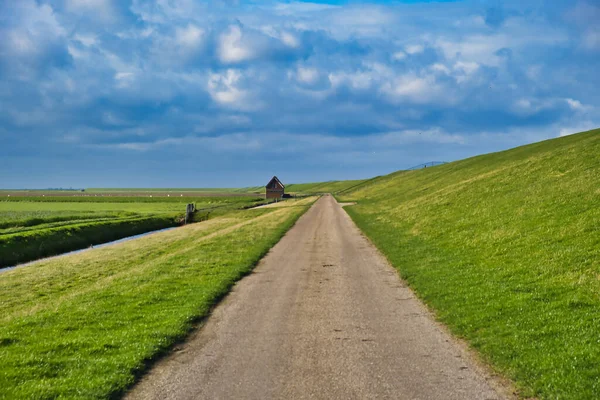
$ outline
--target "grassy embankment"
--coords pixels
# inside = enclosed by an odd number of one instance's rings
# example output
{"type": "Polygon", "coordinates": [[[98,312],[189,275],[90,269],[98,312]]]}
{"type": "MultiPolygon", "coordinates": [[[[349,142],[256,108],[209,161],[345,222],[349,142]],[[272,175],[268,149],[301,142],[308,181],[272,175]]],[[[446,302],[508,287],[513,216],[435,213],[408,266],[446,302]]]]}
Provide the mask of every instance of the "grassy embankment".
{"type": "Polygon", "coordinates": [[[457,335],[466,339],[497,369],[516,382],[522,396],[535,396],[540,398],[585,399],[600,398],[600,223],[600,129],[427,169],[388,175],[343,196],[341,200],[359,203],[346,209],[360,227],[383,252],[415,291],[457,335]]]}
{"type": "Polygon", "coordinates": [[[327,193],[335,193],[349,188],[357,185],[363,182],[365,180],[347,180],[343,181],[333,181],[312,183],[292,184],[286,185],[285,192],[292,193],[308,194],[327,193]]]}
{"type": "Polygon", "coordinates": [[[198,213],[197,218],[205,217],[208,209],[217,210],[227,210],[247,207],[264,202],[265,200],[251,197],[202,197],[198,198],[138,197],[47,197],[12,197],[0,201],[0,268],[101,243],[141,233],[177,225],[182,218],[187,202],[195,202],[198,208],[206,210],[198,213]]]}
{"type": "Polygon", "coordinates": [[[128,388],[152,360],[169,350],[173,344],[184,337],[190,330],[232,286],[236,281],[249,272],[258,261],[292,225],[314,199],[283,202],[281,207],[230,212],[201,224],[196,224],[107,247],[37,263],[0,274],[0,398],[105,398],[118,395],[128,388]]]}

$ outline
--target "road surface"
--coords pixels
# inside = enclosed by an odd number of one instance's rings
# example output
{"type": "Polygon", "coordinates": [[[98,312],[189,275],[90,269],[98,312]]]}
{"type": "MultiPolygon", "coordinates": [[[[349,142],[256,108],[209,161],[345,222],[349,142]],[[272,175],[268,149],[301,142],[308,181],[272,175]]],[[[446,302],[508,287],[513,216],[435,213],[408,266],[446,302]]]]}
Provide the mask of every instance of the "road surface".
{"type": "Polygon", "coordinates": [[[443,399],[503,399],[509,393],[472,360],[467,351],[434,322],[429,313],[399,278],[396,272],[360,232],[333,196],[324,196],[312,207],[258,265],[254,273],[241,281],[204,324],[186,343],[156,365],[128,394],[129,399],[443,399]]]}

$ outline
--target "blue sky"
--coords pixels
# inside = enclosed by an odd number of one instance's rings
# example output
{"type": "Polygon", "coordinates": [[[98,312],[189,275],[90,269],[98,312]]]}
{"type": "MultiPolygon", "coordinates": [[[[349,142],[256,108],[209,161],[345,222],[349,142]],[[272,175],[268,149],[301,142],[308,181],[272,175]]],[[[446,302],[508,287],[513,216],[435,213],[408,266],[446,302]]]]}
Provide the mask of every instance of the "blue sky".
{"type": "Polygon", "coordinates": [[[471,1],[321,1],[317,3],[284,1],[112,0],[0,0],[0,159],[0,188],[86,187],[229,187],[265,184],[274,173],[287,183],[372,177],[432,160],[449,161],[600,127],[600,3],[591,0],[471,1]]]}

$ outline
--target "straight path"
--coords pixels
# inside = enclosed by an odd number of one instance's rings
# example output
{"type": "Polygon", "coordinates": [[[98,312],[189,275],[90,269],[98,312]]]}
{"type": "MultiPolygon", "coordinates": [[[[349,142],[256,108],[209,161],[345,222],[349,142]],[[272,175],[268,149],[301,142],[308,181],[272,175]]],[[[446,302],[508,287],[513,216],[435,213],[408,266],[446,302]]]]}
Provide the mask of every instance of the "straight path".
{"type": "Polygon", "coordinates": [[[241,281],[232,292],[215,310],[204,326],[171,355],[159,362],[128,395],[129,399],[459,399],[501,399],[506,397],[492,379],[472,361],[468,353],[437,325],[422,305],[399,278],[396,272],[364,237],[333,197],[324,196],[310,209],[260,263],[253,274],[241,281]]]}

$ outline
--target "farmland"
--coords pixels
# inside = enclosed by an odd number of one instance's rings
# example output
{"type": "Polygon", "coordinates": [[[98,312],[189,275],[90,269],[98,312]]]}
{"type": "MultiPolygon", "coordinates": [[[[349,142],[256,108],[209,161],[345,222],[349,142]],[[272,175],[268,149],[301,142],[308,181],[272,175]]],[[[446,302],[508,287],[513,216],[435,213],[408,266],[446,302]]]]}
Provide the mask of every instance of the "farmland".
{"type": "Polygon", "coordinates": [[[181,222],[187,203],[195,203],[197,208],[202,210],[197,217],[203,218],[210,211],[215,215],[227,210],[250,207],[265,202],[256,196],[187,197],[141,196],[132,196],[130,192],[127,196],[56,196],[5,196],[0,203],[0,267],[13,265],[43,257],[149,231],[177,225],[181,222]]]}
{"type": "Polygon", "coordinates": [[[418,295],[455,334],[467,340],[498,371],[515,381],[523,397],[576,399],[600,397],[600,347],[598,343],[600,318],[600,129],[416,171],[404,171],[378,178],[338,196],[341,200],[358,202],[346,209],[356,223],[388,258],[418,295]]]}
{"type": "Polygon", "coordinates": [[[106,398],[117,395],[127,389],[155,358],[167,351],[207,315],[215,302],[225,294],[236,281],[249,272],[258,261],[294,223],[315,199],[309,198],[282,203],[279,207],[245,210],[230,210],[205,222],[151,235],[147,237],[56,259],[43,260],[32,265],[5,272],[0,275],[0,373],[1,398],[106,398]]]}

